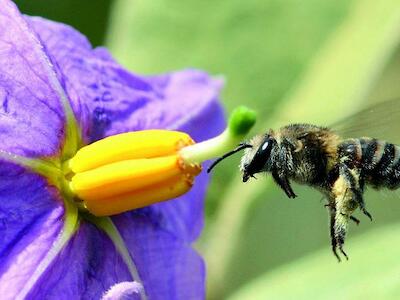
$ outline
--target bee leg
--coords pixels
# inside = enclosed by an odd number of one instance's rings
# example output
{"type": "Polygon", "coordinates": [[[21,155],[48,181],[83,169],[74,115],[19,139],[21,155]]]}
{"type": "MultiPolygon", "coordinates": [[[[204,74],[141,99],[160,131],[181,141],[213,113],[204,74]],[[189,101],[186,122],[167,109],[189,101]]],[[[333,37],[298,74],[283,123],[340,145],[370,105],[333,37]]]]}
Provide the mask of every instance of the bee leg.
{"type": "Polygon", "coordinates": [[[272,176],[274,180],[281,188],[286,194],[289,198],[294,198],[297,196],[294,192],[287,177],[285,176],[281,176],[276,172],[272,172],[272,176]]]}
{"type": "Polygon", "coordinates": [[[355,225],[359,225],[360,224],[360,220],[353,216],[350,216],[350,220],[351,220],[357,224],[355,225]]]}
{"type": "Polygon", "coordinates": [[[335,218],[334,229],[333,227],[335,242],[336,240],[336,246],[345,257],[348,261],[348,257],[346,253],[343,248],[344,243],[347,232],[349,216],[340,212],[340,208],[338,208],[335,213],[334,220],[335,218]]]}
{"type": "Polygon", "coordinates": [[[337,249],[348,259],[347,255],[343,248],[348,228],[348,223],[350,219],[356,222],[359,220],[351,216],[358,205],[359,202],[357,198],[360,194],[358,189],[358,177],[355,175],[357,170],[351,170],[344,164],[339,165],[339,176],[333,185],[331,191],[330,201],[331,230],[332,248],[333,246],[335,255],[337,258],[337,249]]]}
{"type": "Polygon", "coordinates": [[[360,208],[363,213],[364,214],[371,220],[369,221],[373,221],[372,215],[365,209],[365,207],[361,208],[360,208]]]}
{"type": "Polygon", "coordinates": [[[336,212],[335,208],[328,204],[327,207],[329,208],[330,220],[330,231],[331,243],[332,251],[336,258],[337,258],[338,262],[341,262],[341,259],[337,252],[337,240],[335,236],[335,218],[336,212]]]}
{"type": "Polygon", "coordinates": [[[356,196],[355,198],[358,204],[360,209],[363,213],[365,215],[371,220],[369,221],[373,221],[372,215],[366,210],[365,203],[361,192],[357,190],[358,191],[355,191],[356,196]]]}
{"type": "Polygon", "coordinates": [[[362,191],[358,185],[359,184],[354,184],[353,188],[352,186],[352,191],[354,195],[354,199],[357,203],[360,209],[363,213],[365,215],[372,221],[372,215],[366,210],[365,203],[363,198],[362,191]]]}
{"type": "Polygon", "coordinates": [[[344,167],[342,171],[343,175],[346,179],[347,180],[353,195],[353,197],[355,201],[358,205],[360,209],[363,213],[365,215],[372,221],[372,216],[366,209],[366,208],[363,196],[363,191],[362,182],[360,185],[360,172],[356,169],[351,169],[347,167],[344,167]]]}
{"type": "Polygon", "coordinates": [[[348,254],[344,251],[343,247],[347,231],[349,217],[343,214],[337,209],[330,206],[329,210],[330,216],[330,232],[332,249],[333,253],[340,263],[341,259],[337,251],[339,250],[348,261],[348,254]]]}

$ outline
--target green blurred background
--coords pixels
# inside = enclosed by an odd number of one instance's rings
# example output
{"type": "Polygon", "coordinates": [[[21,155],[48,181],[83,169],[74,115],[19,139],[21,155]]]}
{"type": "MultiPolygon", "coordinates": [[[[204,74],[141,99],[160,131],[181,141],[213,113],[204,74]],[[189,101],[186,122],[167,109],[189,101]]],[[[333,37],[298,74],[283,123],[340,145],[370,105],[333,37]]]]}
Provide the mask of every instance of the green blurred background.
{"type": "MultiPolygon", "coordinates": [[[[228,114],[237,104],[245,104],[259,111],[259,121],[254,132],[261,132],[288,122],[312,122],[326,126],[374,102],[400,97],[400,52],[398,48],[400,35],[400,2],[396,0],[343,0],[331,1],[309,0],[213,0],[118,0],[114,1],[44,0],[18,0],[17,4],[23,12],[68,23],[87,35],[94,45],[106,45],[122,64],[137,73],[150,74],[190,67],[202,68],[213,74],[223,74],[227,80],[222,99],[228,114]]],[[[287,199],[267,178],[261,178],[256,182],[242,185],[237,169],[239,157],[224,162],[215,172],[206,205],[206,227],[200,240],[196,246],[206,259],[208,272],[208,299],[400,299],[400,264],[397,259],[400,248],[400,199],[396,192],[366,192],[367,205],[374,218],[372,223],[362,215],[358,215],[362,222],[358,227],[352,224],[346,246],[350,261],[339,264],[330,251],[327,216],[320,194],[300,186],[293,187],[299,196],[294,200],[287,199]]],[[[378,132],[392,141],[400,143],[400,118],[376,115],[378,121],[387,120],[389,131],[378,132]]],[[[372,123],[364,134],[376,134],[372,123]]]]}

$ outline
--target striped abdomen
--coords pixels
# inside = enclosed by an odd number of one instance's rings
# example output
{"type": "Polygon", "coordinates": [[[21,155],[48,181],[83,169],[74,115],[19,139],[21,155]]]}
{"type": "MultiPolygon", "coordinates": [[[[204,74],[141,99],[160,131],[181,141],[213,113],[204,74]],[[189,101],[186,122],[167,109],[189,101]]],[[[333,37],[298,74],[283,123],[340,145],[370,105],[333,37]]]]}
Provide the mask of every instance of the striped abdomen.
{"type": "Polygon", "coordinates": [[[350,150],[349,146],[352,150],[352,156],[357,162],[363,176],[367,184],[369,184],[375,187],[386,187],[392,189],[400,187],[400,146],[395,145],[384,141],[371,138],[362,138],[358,139],[353,139],[344,141],[341,146],[350,150]]]}

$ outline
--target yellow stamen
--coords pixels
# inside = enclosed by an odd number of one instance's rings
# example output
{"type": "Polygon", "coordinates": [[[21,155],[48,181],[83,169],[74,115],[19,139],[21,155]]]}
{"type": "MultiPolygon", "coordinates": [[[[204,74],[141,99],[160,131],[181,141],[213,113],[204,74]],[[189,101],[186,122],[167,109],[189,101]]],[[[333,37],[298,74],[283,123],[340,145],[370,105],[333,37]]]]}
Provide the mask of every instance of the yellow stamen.
{"type": "Polygon", "coordinates": [[[183,147],[194,143],[190,136],[182,132],[162,130],[146,130],[142,131],[124,133],[108,137],[86,146],[80,149],[73,158],[67,162],[68,168],[75,173],[82,172],[115,162],[133,159],[149,158],[165,156],[174,154],[183,147]]]}
{"type": "Polygon", "coordinates": [[[82,199],[91,199],[93,200],[106,198],[149,186],[153,186],[168,180],[181,174],[197,175],[199,169],[195,169],[185,168],[177,155],[172,156],[160,157],[149,159],[141,159],[121,161],[107,165],[91,170],[85,172],[79,173],[72,177],[70,184],[71,190],[82,199]]]}
{"type": "Polygon", "coordinates": [[[169,179],[169,180],[153,185],[121,195],[97,200],[86,200],[85,204],[88,210],[93,214],[97,216],[107,216],[116,214],[138,208],[144,207],[151,204],[175,198],[189,191],[193,183],[193,176],[180,175],[169,179]]]}
{"type": "Polygon", "coordinates": [[[174,198],[185,193],[191,188],[195,175],[199,174],[202,168],[196,163],[187,163],[182,160],[179,150],[183,147],[195,143],[186,133],[162,130],[150,130],[148,131],[132,132],[109,137],[80,149],[74,157],[67,162],[67,172],[70,179],[69,186],[70,191],[80,199],[85,207],[93,214],[99,216],[111,215],[150,205],[154,203],[174,198]]]}

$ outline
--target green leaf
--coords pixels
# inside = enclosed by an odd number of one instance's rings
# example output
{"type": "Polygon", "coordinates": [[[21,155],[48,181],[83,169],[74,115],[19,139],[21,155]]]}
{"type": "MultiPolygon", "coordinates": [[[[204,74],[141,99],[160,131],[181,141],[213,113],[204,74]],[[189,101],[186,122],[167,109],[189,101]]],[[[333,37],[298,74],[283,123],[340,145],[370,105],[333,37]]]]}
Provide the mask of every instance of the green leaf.
{"type": "Polygon", "coordinates": [[[265,274],[252,281],[228,298],[230,300],[296,299],[324,299],[328,300],[347,299],[397,299],[400,294],[400,280],[399,273],[400,263],[398,259],[398,255],[400,248],[400,225],[392,225],[383,228],[371,231],[354,239],[346,245],[346,249],[350,256],[349,261],[338,263],[328,247],[276,270],[265,274]]]}

